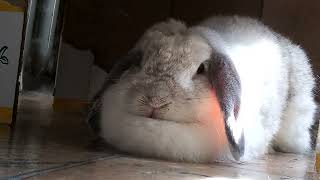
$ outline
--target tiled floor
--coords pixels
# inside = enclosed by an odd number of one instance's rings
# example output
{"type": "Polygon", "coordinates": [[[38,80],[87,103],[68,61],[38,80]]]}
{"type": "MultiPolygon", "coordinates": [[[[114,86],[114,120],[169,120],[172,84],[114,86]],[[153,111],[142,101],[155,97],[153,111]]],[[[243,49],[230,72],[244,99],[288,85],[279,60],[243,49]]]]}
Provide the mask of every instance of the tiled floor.
{"type": "Polygon", "coordinates": [[[214,164],[190,164],[169,162],[158,160],[138,158],[118,153],[109,149],[101,143],[96,141],[84,123],[84,114],[78,113],[55,113],[51,111],[50,97],[44,95],[34,94],[21,97],[20,106],[16,128],[11,135],[3,135],[4,133],[0,136],[0,179],[21,179],[25,178],[38,179],[106,179],[114,180],[141,179],[150,180],[148,179],[194,180],[206,180],[259,179],[317,179],[314,169],[314,158],[300,155],[286,154],[280,154],[270,155],[245,164],[230,164],[226,163],[214,164]]]}

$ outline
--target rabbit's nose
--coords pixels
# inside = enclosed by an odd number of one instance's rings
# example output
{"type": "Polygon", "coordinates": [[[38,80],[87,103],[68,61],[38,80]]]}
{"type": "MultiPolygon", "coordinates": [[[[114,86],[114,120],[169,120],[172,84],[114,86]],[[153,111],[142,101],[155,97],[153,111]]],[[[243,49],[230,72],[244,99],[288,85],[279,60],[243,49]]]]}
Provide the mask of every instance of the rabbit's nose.
{"type": "Polygon", "coordinates": [[[152,118],[157,118],[155,119],[161,118],[161,114],[163,113],[163,109],[167,108],[172,102],[165,101],[158,98],[150,98],[148,104],[150,108],[150,110],[147,116],[147,117],[152,118]]]}
{"type": "Polygon", "coordinates": [[[147,96],[149,106],[154,109],[161,109],[166,107],[170,105],[173,102],[168,101],[167,98],[155,97],[153,97],[149,96],[148,98],[147,96]]]}

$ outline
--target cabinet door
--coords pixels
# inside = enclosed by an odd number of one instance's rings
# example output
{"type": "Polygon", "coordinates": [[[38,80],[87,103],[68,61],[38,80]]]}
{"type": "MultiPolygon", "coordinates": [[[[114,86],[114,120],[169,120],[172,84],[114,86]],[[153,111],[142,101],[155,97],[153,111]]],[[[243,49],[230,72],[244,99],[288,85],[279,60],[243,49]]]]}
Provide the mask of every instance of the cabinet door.
{"type": "Polygon", "coordinates": [[[190,0],[173,0],[172,5],[172,13],[173,17],[184,20],[192,24],[197,22],[211,15],[233,15],[235,14],[247,16],[259,18],[262,12],[262,0],[223,0],[225,1],[217,0],[196,0],[198,1],[190,0]]]}
{"type": "MultiPolygon", "coordinates": [[[[263,16],[262,18],[264,22],[270,26],[275,30],[285,35],[291,39],[296,43],[301,45],[306,51],[313,65],[314,71],[316,75],[320,75],[320,25],[319,21],[320,15],[320,0],[308,0],[304,1],[298,0],[269,0],[264,2],[263,16]]],[[[317,93],[320,89],[317,87],[317,93]]],[[[317,98],[319,102],[320,98],[317,98]]]]}
{"type": "Polygon", "coordinates": [[[126,53],[131,48],[147,27],[158,21],[164,20],[170,16],[170,0],[153,1],[145,0],[134,1],[128,0],[110,0],[106,1],[96,0],[82,0],[81,3],[77,0],[69,0],[68,4],[63,35],[65,41],[71,43],[77,47],[83,49],[91,49],[95,55],[95,63],[106,70],[110,70],[115,58],[126,53]]]}

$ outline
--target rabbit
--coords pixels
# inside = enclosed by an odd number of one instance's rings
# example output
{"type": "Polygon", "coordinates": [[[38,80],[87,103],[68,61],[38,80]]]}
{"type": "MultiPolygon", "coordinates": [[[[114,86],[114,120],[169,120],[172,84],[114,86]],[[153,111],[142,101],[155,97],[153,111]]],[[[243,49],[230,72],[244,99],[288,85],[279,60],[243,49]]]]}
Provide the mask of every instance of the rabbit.
{"type": "Polygon", "coordinates": [[[128,54],[119,59],[112,69],[102,88],[95,97],[89,113],[88,121],[93,130],[108,143],[119,150],[133,154],[176,161],[197,162],[202,163],[220,161],[249,161],[262,155],[276,151],[291,153],[308,154],[312,151],[311,146],[309,129],[313,123],[316,106],[313,92],[315,81],[309,60],[304,50],[285,37],[275,32],[258,20],[253,18],[236,15],[232,16],[214,16],[204,20],[196,25],[188,27],[184,22],[173,19],[157,23],[147,29],[128,54]]]}

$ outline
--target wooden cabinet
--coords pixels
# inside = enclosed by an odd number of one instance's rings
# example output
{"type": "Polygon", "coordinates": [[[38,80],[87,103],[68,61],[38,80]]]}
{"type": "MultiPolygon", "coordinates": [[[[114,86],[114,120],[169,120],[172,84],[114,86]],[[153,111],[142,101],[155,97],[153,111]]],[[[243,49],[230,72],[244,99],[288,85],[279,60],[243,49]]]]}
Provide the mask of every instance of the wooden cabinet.
{"type": "MultiPolygon", "coordinates": [[[[320,73],[320,25],[319,21],[320,17],[320,0],[308,0],[304,1],[298,0],[280,0],[282,1],[274,0],[269,0],[264,2],[263,15],[262,19],[266,24],[270,26],[275,30],[285,35],[305,49],[310,59],[318,82],[319,82],[318,77],[320,73]]],[[[320,102],[318,95],[320,91],[319,86],[315,91],[316,96],[318,102],[320,102]]]]}
{"type": "Polygon", "coordinates": [[[125,0],[111,0],[107,1],[95,0],[82,0],[81,2],[76,0],[68,0],[63,36],[65,41],[72,44],[81,49],[89,49],[95,54],[95,63],[107,71],[111,68],[116,58],[124,54],[131,48],[142,33],[151,25],[156,22],[172,17],[185,21],[188,24],[193,24],[211,15],[220,14],[227,15],[236,14],[259,18],[275,30],[285,35],[303,47],[307,52],[312,61],[316,73],[320,72],[320,23],[318,22],[320,17],[320,0],[283,0],[279,1],[275,0],[208,0],[156,0],[152,1],[144,0],[135,1],[125,0]]]}
{"type": "Polygon", "coordinates": [[[80,4],[78,0],[71,0],[67,2],[67,8],[64,31],[63,34],[64,40],[82,49],[91,49],[95,55],[95,63],[104,69],[109,70],[113,63],[113,59],[127,52],[134,44],[144,31],[148,27],[155,22],[163,20],[170,16],[170,0],[153,1],[145,0],[134,1],[126,0],[111,0],[107,1],[95,0],[82,0],[80,4]]]}
{"type": "Polygon", "coordinates": [[[172,12],[171,16],[175,18],[185,20],[188,24],[192,24],[202,20],[212,15],[221,15],[219,14],[227,15],[231,15],[235,14],[259,18],[261,16],[262,0],[223,0],[225,1],[219,0],[196,0],[198,1],[192,0],[173,0],[172,5],[172,12]]]}
{"type": "Polygon", "coordinates": [[[72,44],[81,49],[89,49],[93,51],[95,55],[95,63],[108,71],[114,62],[114,59],[128,51],[139,37],[148,27],[156,22],[172,17],[185,21],[189,24],[194,23],[212,14],[237,14],[246,15],[259,18],[262,0],[247,0],[243,1],[231,0],[220,1],[204,0],[192,1],[194,0],[157,0],[153,1],[143,0],[136,1],[124,0],[111,0],[107,1],[93,0],[82,0],[81,3],[76,0],[69,0],[67,3],[67,9],[65,19],[63,36],[65,41],[72,44]]]}

